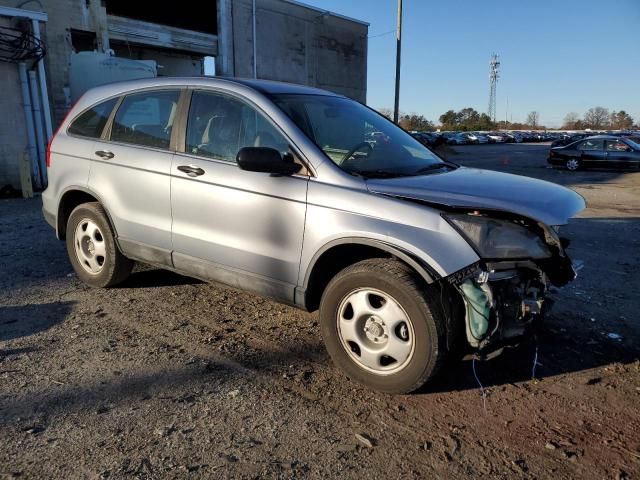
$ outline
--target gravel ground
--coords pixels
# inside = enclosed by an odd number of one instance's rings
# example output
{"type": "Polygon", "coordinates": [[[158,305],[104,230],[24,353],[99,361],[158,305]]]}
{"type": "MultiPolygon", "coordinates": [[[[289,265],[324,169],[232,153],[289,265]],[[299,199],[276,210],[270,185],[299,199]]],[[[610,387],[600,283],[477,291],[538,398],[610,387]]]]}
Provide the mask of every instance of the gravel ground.
{"type": "Polygon", "coordinates": [[[398,397],[376,393],[356,385],[330,364],[321,341],[316,316],[258,297],[141,265],[123,286],[109,290],[88,289],[73,274],[63,246],[42,219],[39,200],[0,200],[0,478],[312,478],[325,477],[360,478],[638,478],[640,474],[640,324],[637,319],[640,279],[640,173],[588,172],[572,173],[545,168],[546,145],[488,145],[459,147],[450,159],[464,164],[534,176],[570,186],[586,197],[590,207],[565,230],[572,238],[571,255],[586,262],[578,280],[552,294],[557,302],[538,343],[535,379],[532,374],[536,346],[532,342],[476,367],[486,395],[482,396],[469,361],[453,362],[422,392],[398,397]]]}

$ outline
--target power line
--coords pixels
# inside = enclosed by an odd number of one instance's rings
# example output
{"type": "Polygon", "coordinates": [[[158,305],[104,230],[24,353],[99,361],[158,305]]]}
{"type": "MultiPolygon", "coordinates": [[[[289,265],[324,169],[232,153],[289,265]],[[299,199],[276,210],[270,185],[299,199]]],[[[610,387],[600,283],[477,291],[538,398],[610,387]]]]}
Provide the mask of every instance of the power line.
{"type": "Polygon", "coordinates": [[[367,39],[368,38],[375,38],[392,34],[396,32],[396,29],[394,29],[389,31],[377,34],[372,35],[368,35],[367,39]]]}

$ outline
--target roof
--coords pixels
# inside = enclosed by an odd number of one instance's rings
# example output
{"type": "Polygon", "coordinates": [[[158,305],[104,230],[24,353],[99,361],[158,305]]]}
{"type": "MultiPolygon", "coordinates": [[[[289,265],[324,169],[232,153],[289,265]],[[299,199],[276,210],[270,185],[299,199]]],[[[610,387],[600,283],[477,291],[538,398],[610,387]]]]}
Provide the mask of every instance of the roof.
{"type": "Polygon", "coordinates": [[[307,9],[312,10],[319,12],[324,15],[331,16],[342,19],[369,27],[370,23],[360,20],[323,9],[313,6],[307,4],[296,0],[283,0],[284,2],[302,7],[307,9]]]}
{"type": "Polygon", "coordinates": [[[226,77],[213,77],[219,79],[242,84],[268,95],[271,94],[309,94],[320,95],[343,96],[326,90],[297,84],[267,80],[226,77]]]}
{"type": "Polygon", "coordinates": [[[334,96],[343,96],[332,92],[312,87],[289,83],[264,80],[249,79],[230,77],[215,77],[205,76],[183,77],[175,77],[158,77],[115,82],[96,87],[90,90],[96,92],[114,94],[136,89],[170,86],[186,86],[203,87],[210,86],[212,87],[233,84],[254,90],[260,93],[268,96],[272,94],[304,94],[334,96]]]}
{"type": "Polygon", "coordinates": [[[606,135],[590,135],[582,139],[607,139],[616,140],[623,139],[626,137],[622,136],[612,135],[608,135],[604,134],[606,135]]]}

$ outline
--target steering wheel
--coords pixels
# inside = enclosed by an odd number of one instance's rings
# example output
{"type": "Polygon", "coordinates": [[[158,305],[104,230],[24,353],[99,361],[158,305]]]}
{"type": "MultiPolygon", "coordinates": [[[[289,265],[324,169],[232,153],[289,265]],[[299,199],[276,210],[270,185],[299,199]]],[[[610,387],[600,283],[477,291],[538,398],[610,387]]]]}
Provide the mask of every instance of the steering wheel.
{"type": "Polygon", "coordinates": [[[369,155],[373,150],[373,148],[370,143],[363,141],[347,152],[347,153],[342,159],[340,162],[340,165],[344,164],[347,161],[361,148],[366,147],[369,149],[369,153],[366,155],[369,155]]]}

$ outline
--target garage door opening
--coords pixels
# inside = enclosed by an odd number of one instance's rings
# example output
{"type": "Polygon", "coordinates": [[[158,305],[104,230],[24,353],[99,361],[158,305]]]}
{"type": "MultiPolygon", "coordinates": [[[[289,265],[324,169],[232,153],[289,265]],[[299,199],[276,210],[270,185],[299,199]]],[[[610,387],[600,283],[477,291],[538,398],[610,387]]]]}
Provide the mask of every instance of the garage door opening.
{"type": "Polygon", "coordinates": [[[217,1],[202,2],[197,0],[185,0],[180,3],[180,12],[176,12],[176,5],[172,2],[153,2],[153,6],[146,2],[139,2],[128,0],[108,0],[105,5],[108,14],[189,30],[217,35],[217,1]]]}

